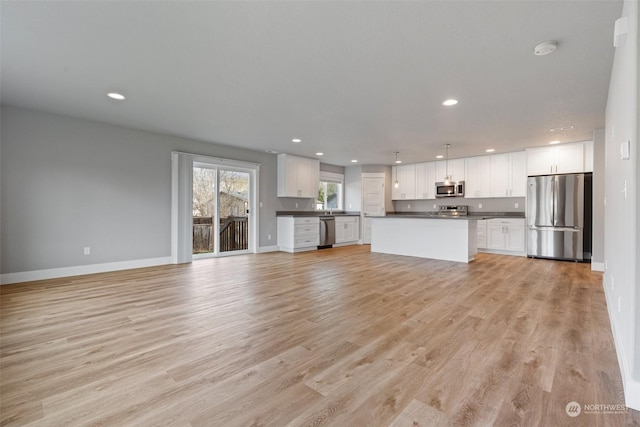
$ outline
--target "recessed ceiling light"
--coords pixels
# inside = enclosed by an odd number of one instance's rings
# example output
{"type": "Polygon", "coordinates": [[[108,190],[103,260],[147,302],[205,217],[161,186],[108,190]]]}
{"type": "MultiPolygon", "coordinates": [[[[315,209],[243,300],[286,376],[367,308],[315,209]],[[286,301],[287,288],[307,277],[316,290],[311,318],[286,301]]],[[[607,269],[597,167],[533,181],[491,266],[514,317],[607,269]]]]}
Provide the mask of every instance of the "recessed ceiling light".
{"type": "Polygon", "coordinates": [[[442,105],[447,106],[452,106],[457,104],[459,102],[455,99],[446,99],[442,104],[442,105]]]}
{"type": "Polygon", "coordinates": [[[556,140],[552,141],[550,141],[549,144],[553,145],[558,144],[562,141],[556,140]]]}
{"type": "Polygon", "coordinates": [[[108,97],[115,100],[124,100],[126,99],[125,96],[119,93],[115,92],[111,92],[107,94],[108,97]]]}
{"type": "Polygon", "coordinates": [[[319,152],[315,153],[317,156],[322,156],[323,154],[323,152],[319,152]]]}
{"type": "Polygon", "coordinates": [[[301,143],[302,141],[302,140],[298,138],[296,138],[292,139],[292,142],[295,143],[301,143]]]}
{"type": "Polygon", "coordinates": [[[495,152],[495,149],[492,148],[484,150],[489,153],[494,152],[495,152]]]}
{"type": "Polygon", "coordinates": [[[395,163],[397,164],[401,164],[402,162],[402,160],[396,160],[395,163]]]}
{"type": "Polygon", "coordinates": [[[574,129],[576,127],[573,125],[567,125],[569,126],[565,126],[553,128],[550,129],[551,132],[555,132],[559,131],[570,130],[574,129]]]}
{"type": "Polygon", "coordinates": [[[442,155],[437,155],[436,157],[437,159],[441,159],[445,157],[442,155]]]}
{"type": "Polygon", "coordinates": [[[351,163],[356,163],[359,161],[355,159],[353,159],[352,158],[351,163]]]}
{"type": "Polygon", "coordinates": [[[555,41],[546,41],[535,46],[534,49],[534,54],[537,56],[543,56],[551,53],[555,51],[557,47],[557,42],[555,41]]]}

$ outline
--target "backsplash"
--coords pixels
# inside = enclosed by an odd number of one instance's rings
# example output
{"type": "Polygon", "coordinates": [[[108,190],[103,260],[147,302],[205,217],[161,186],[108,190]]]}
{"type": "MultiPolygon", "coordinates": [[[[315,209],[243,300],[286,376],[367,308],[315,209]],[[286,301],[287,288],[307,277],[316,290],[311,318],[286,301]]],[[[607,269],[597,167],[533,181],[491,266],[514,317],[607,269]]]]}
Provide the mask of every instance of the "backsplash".
{"type": "Polygon", "coordinates": [[[315,199],[311,198],[292,198],[278,197],[276,204],[276,211],[315,211],[315,199]]]}
{"type": "Polygon", "coordinates": [[[525,197],[499,198],[457,198],[452,198],[429,200],[399,200],[393,201],[394,212],[433,212],[438,210],[437,206],[444,205],[469,205],[469,213],[496,212],[525,212],[525,197]]]}

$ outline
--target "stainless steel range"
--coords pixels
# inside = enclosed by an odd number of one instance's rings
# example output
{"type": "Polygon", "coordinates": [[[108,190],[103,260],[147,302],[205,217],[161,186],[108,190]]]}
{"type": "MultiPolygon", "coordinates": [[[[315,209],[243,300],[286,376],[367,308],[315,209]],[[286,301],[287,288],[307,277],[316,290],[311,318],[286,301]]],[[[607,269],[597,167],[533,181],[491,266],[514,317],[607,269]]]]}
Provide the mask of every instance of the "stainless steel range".
{"type": "Polygon", "coordinates": [[[439,216],[447,217],[451,217],[468,216],[468,205],[457,205],[453,206],[441,205],[437,214],[439,216]]]}

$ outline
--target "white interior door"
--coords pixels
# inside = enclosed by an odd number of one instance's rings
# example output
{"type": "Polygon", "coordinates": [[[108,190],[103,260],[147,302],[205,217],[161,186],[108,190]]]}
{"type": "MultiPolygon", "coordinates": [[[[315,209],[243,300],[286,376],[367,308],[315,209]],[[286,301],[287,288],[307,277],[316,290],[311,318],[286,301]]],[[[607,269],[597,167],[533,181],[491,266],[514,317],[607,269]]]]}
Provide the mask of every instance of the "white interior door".
{"type": "Polygon", "coordinates": [[[371,220],[370,216],[381,216],[385,215],[385,190],[384,186],[385,178],[384,174],[362,174],[363,196],[363,212],[363,244],[371,244],[371,220]]]}

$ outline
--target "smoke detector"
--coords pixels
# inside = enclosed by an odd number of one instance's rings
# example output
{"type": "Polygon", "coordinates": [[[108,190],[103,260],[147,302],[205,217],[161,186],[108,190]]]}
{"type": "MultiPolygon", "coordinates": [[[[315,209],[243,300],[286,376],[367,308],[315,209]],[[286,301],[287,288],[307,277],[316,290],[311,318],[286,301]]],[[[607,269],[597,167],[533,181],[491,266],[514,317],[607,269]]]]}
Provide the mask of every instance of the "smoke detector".
{"type": "Polygon", "coordinates": [[[555,41],[547,41],[542,43],[541,43],[534,47],[534,54],[538,56],[541,56],[549,54],[553,52],[557,49],[557,42],[555,41]]]}

